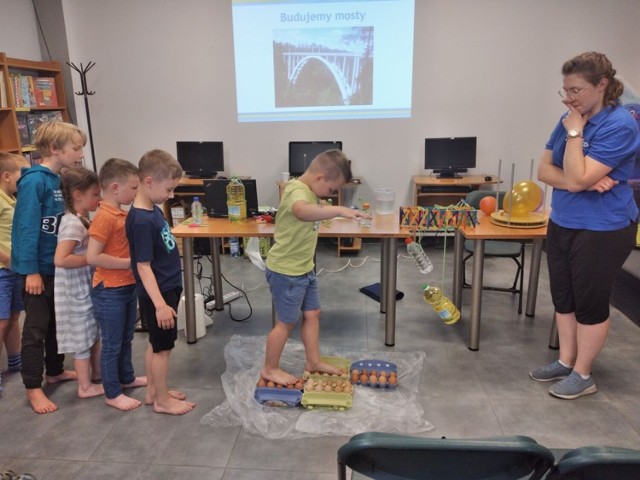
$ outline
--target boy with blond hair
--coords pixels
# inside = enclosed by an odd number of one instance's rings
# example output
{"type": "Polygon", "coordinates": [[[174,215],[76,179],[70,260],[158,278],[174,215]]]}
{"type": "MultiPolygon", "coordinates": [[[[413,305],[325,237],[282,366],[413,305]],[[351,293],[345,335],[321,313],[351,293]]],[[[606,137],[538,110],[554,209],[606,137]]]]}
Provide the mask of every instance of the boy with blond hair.
{"type": "Polygon", "coordinates": [[[43,375],[46,371],[46,384],[52,384],[67,380],[77,380],[75,372],[63,369],[64,356],[57,353],[54,300],[54,279],[55,269],[53,260],[56,247],[59,222],[64,212],[64,203],[60,187],[60,170],[81,164],[84,156],[83,149],[88,137],[76,126],[65,122],[53,121],[41,125],[37,130],[34,144],[42,158],[42,163],[25,170],[17,183],[17,199],[12,229],[11,269],[22,276],[25,313],[21,345],[22,363],[22,377],[31,406],[36,413],[49,413],[58,409],[57,405],[46,396],[42,387],[43,375]]]}
{"type": "Polygon", "coordinates": [[[173,193],[182,175],[182,169],[176,160],[167,152],[160,150],[151,150],[143,155],[139,163],[140,186],[126,221],[126,230],[131,252],[131,262],[137,285],[141,319],[146,320],[149,333],[149,343],[145,357],[146,369],[148,382],[145,403],[152,404],[155,412],[177,415],[188,413],[195,407],[194,403],[186,401],[183,393],[169,389],[167,383],[170,353],[174,347],[177,336],[176,312],[182,291],[181,263],[176,241],[158,205],[173,197],[173,193]]]}
{"type": "MultiPolygon", "coordinates": [[[[6,344],[9,372],[16,372],[21,370],[19,314],[24,309],[22,301],[22,289],[20,276],[11,270],[11,232],[16,200],[17,181],[21,173],[21,168],[29,166],[26,159],[20,155],[9,153],[0,153],[0,354],[2,350],[2,346],[6,344]]],[[[0,371],[0,393],[2,390],[2,380],[0,371]]]]}
{"type": "Polygon", "coordinates": [[[121,206],[131,204],[135,197],[138,187],[137,166],[126,160],[113,158],[106,161],[100,170],[99,177],[102,190],[102,200],[88,232],[87,259],[88,263],[96,268],[93,278],[91,294],[96,318],[100,327],[102,348],[100,358],[100,368],[105,395],[105,404],[127,412],[140,406],[140,401],[124,394],[123,389],[145,386],[147,381],[146,377],[135,377],[132,361],[132,344],[135,332],[137,309],[135,282],[131,268],[129,247],[125,231],[125,220],[128,214],[121,206]]]}

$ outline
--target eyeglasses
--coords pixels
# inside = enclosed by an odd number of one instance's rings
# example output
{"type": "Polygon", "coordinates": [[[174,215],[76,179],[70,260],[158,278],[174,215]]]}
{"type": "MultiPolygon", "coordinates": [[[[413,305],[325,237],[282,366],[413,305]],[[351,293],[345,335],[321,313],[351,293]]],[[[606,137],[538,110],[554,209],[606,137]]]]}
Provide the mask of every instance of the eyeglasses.
{"type": "Polygon", "coordinates": [[[582,94],[583,91],[589,87],[589,85],[586,86],[581,88],[572,88],[568,90],[563,88],[561,88],[558,92],[559,96],[564,100],[570,100],[578,98],[578,96],[582,94]]]}

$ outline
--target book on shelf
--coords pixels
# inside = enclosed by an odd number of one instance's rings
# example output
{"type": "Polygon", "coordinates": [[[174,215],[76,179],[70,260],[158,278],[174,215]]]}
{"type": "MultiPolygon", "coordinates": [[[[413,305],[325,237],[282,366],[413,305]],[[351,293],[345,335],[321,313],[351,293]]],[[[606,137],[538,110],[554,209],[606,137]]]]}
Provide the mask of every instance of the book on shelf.
{"type": "Polygon", "coordinates": [[[35,88],[34,76],[26,76],[27,82],[29,101],[31,107],[36,107],[35,88]]]}
{"type": "Polygon", "coordinates": [[[22,104],[21,106],[26,107],[32,107],[31,100],[31,96],[29,92],[29,83],[27,75],[20,75],[21,100],[22,104]]]}
{"type": "Polygon", "coordinates": [[[20,74],[10,74],[10,82],[16,109],[24,106],[22,102],[22,93],[21,85],[20,74]]]}
{"type": "Polygon", "coordinates": [[[27,112],[16,112],[18,129],[20,141],[20,145],[23,147],[28,146],[32,144],[28,123],[27,112]]]}
{"type": "Polygon", "coordinates": [[[4,79],[4,72],[0,70],[0,108],[8,108],[7,91],[7,90],[4,79]]]}
{"type": "Polygon", "coordinates": [[[34,80],[35,85],[34,89],[35,97],[35,107],[57,107],[58,103],[56,89],[55,78],[51,77],[36,77],[34,80]]]}
{"type": "Polygon", "coordinates": [[[23,155],[26,159],[29,162],[30,166],[38,165],[42,163],[42,159],[40,153],[37,151],[29,151],[31,152],[27,152],[23,153],[23,155]]]}
{"type": "Polygon", "coordinates": [[[31,112],[27,114],[27,121],[29,136],[31,140],[29,143],[33,143],[36,134],[37,128],[43,124],[54,120],[63,121],[63,116],[61,111],[41,111],[39,112],[31,112]]]}

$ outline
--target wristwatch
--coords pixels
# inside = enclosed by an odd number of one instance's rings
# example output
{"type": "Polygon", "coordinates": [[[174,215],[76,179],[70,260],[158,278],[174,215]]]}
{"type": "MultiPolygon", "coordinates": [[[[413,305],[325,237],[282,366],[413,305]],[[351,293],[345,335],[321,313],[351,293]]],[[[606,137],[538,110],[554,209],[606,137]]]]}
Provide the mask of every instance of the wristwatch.
{"type": "Polygon", "coordinates": [[[577,138],[581,138],[584,136],[583,135],[582,131],[573,129],[572,129],[567,132],[567,140],[570,139],[577,138]]]}

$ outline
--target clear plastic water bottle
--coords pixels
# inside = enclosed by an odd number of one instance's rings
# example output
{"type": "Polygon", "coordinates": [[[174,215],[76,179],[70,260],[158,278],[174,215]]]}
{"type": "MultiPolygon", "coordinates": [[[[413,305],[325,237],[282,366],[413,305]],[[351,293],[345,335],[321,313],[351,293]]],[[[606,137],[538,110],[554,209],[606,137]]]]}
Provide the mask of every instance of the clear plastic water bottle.
{"type": "Polygon", "coordinates": [[[410,256],[414,259],[417,265],[419,270],[421,274],[426,274],[430,273],[433,269],[433,265],[432,263],[424,251],[420,244],[414,241],[410,238],[406,238],[405,242],[407,246],[407,251],[410,256]]]}
{"type": "Polygon", "coordinates": [[[425,302],[431,305],[434,310],[446,324],[455,324],[460,318],[460,311],[449,298],[444,295],[440,288],[426,284],[422,285],[423,291],[423,298],[425,302]]]}
{"type": "Polygon", "coordinates": [[[244,223],[247,217],[246,204],[245,190],[244,186],[238,177],[234,176],[226,187],[228,214],[229,221],[232,223],[244,223]]]}
{"type": "MultiPolygon", "coordinates": [[[[372,221],[370,217],[366,218],[363,217],[359,219],[359,226],[365,228],[370,228],[372,224],[372,221]]],[[[361,211],[365,214],[370,215],[371,211],[371,207],[370,203],[366,202],[363,202],[362,205],[361,211]]]]}
{"type": "Polygon", "coordinates": [[[239,239],[238,237],[230,237],[229,239],[230,253],[232,257],[240,257],[241,255],[239,239]]]}
{"type": "Polygon", "coordinates": [[[194,197],[191,207],[193,223],[198,225],[202,223],[203,211],[203,207],[200,201],[199,202],[199,197],[194,197]]]}

